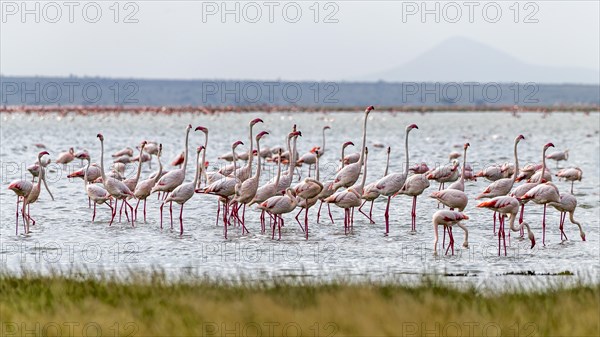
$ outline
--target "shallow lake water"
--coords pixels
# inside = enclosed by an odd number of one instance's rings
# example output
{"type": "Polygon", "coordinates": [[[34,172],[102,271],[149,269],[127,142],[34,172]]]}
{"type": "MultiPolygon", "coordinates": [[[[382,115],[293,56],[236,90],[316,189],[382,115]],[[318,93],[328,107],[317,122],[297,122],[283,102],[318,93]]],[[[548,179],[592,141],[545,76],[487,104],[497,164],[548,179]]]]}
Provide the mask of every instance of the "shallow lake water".
{"type": "MultiPolygon", "coordinates": [[[[570,149],[568,161],[560,163],[560,167],[579,166],[583,171],[583,181],[575,183],[574,193],[579,201],[575,216],[583,225],[588,241],[582,242],[577,227],[567,220],[565,226],[569,241],[561,242],[558,226],[559,212],[549,206],[547,215],[546,246],[542,245],[542,206],[531,203],[526,206],[525,220],[531,224],[537,240],[536,248],[529,249],[529,241],[518,238],[518,233],[511,233],[508,256],[497,256],[498,240],[493,235],[491,211],[477,208],[475,198],[490,182],[483,179],[465,184],[470,200],[465,212],[471,217],[466,223],[469,230],[469,249],[461,248],[464,234],[459,228],[454,228],[455,256],[433,255],[433,229],[431,218],[438,205],[428,195],[439,187],[434,181],[417,202],[417,234],[410,233],[411,198],[402,195],[392,199],[389,236],[384,236],[384,197],[377,199],[374,208],[375,224],[370,224],[364,216],[355,211],[354,231],[349,235],[344,234],[343,211],[331,205],[335,223],[331,224],[324,206],[320,224],[316,222],[317,206],[310,209],[310,237],[308,242],[293,217],[297,211],[286,215],[281,241],[271,239],[270,233],[260,234],[259,212],[247,208],[246,219],[250,234],[242,235],[240,227],[230,227],[228,240],[224,240],[222,224],[215,225],[217,198],[210,195],[196,194],[186,205],[184,211],[184,236],[179,235],[179,205],[173,205],[174,227],[171,231],[167,211],[164,218],[166,229],[159,229],[159,202],[155,194],[148,199],[148,221],[144,223],[140,209],[135,229],[123,219],[109,227],[110,211],[107,206],[98,206],[96,220],[93,224],[82,180],[65,178],[67,174],[82,167],[78,159],[67,165],[50,164],[47,176],[55,201],[43,190],[39,201],[31,206],[31,215],[37,222],[29,235],[23,235],[20,219],[19,235],[15,235],[15,194],[6,188],[13,179],[32,179],[25,168],[35,161],[38,149],[34,144],[43,143],[53,158],[70,147],[89,150],[93,162],[99,162],[100,144],[95,134],[104,133],[107,165],[111,164],[113,152],[127,146],[134,147],[144,139],[162,142],[164,169],[172,169],[168,162],[183,149],[186,124],[207,126],[210,131],[207,159],[210,171],[225,163],[216,158],[229,151],[232,141],[241,140],[246,144],[240,150],[248,150],[248,121],[258,116],[265,121],[255,127],[254,135],[263,130],[270,132],[262,141],[263,146],[284,146],[284,139],[294,123],[303,134],[298,140],[298,151],[302,154],[321,143],[321,128],[328,124],[326,151],[321,160],[321,178],[331,178],[339,162],[341,144],[349,140],[357,144],[349,152],[359,151],[363,113],[270,113],[194,115],[100,115],[96,116],[1,114],[1,138],[2,185],[0,197],[2,247],[0,254],[2,268],[14,273],[25,269],[42,271],[84,269],[90,272],[162,269],[170,275],[193,273],[215,278],[266,279],[289,276],[323,280],[338,278],[381,280],[418,277],[424,274],[439,273],[480,283],[499,282],[518,285],[532,279],[565,278],[554,274],[569,272],[579,279],[598,282],[599,262],[600,158],[600,114],[566,113],[525,113],[517,118],[508,113],[392,113],[373,111],[369,118],[367,141],[369,149],[367,183],[382,177],[385,165],[385,147],[391,146],[390,172],[403,171],[405,158],[404,145],[405,127],[414,122],[420,128],[411,132],[409,140],[410,163],[427,162],[430,167],[447,164],[450,151],[462,152],[462,143],[469,142],[468,162],[477,171],[488,165],[513,161],[513,140],[520,133],[527,138],[519,144],[520,164],[540,162],[543,144],[553,142],[558,150],[570,149]],[[538,276],[530,277],[510,275],[532,271],[538,276]]],[[[191,157],[195,148],[204,143],[203,133],[191,131],[189,140],[191,157]]],[[[276,173],[276,166],[268,162],[261,181],[266,181],[276,173]]],[[[154,157],[151,169],[144,163],[140,179],[144,179],[158,168],[154,157]]],[[[561,193],[569,193],[570,182],[554,180],[561,193]]],[[[194,168],[188,163],[187,181],[192,181],[194,168]]],[[[547,161],[553,174],[557,171],[555,161],[547,161]]],[[[128,176],[135,175],[134,164],[127,167],[128,176]]]]}

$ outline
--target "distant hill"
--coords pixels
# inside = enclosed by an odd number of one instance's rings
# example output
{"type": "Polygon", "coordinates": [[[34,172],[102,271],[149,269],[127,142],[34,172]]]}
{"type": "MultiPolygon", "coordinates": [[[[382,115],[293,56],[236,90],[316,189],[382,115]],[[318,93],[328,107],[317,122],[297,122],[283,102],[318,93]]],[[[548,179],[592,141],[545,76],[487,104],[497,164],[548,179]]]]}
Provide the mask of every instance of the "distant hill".
{"type": "Polygon", "coordinates": [[[596,85],[489,83],[459,83],[408,82],[400,83],[378,82],[293,82],[198,80],[155,80],[66,77],[59,78],[41,77],[16,77],[0,76],[0,104],[5,105],[151,105],[155,106],[174,105],[246,106],[252,105],[315,106],[364,106],[372,104],[380,106],[500,106],[512,105],[533,106],[577,105],[588,106],[600,106],[600,86],[596,85]]]}
{"type": "Polygon", "coordinates": [[[596,84],[600,83],[600,72],[597,70],[574,67],[570,68],[541,66],[528,64],[504,52],[482,43],[466,38],[456,37],[444,41],[416,58],[400,66],[382,72],[369,74],[356,79],[363,81],[377,81],[381,80],[394,82],[411,81],[430,81],[453,82],[479,81],[492,82],[506,82],[567,83],[596,84]]]}

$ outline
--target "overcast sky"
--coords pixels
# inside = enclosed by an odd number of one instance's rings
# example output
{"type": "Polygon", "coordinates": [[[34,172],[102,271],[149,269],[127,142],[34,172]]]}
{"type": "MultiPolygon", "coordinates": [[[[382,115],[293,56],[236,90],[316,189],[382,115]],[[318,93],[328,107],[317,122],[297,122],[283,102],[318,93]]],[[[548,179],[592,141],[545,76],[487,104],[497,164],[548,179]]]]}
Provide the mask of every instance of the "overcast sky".
{"type": "MultiPolygon", "coordinates": [[[[439,2],[438,23],[434,14],[428,14],[423,21],[421,2],[360,1],[319,2],[318,14],[314,1],[288,3],[275,1],[274,7],[264,2],[239,2],[239,24],[233,14],[227,15],[223,23],[221,2],[165,1],[132,2],[128,7],[122,2],[117,13],[112,1],[91,3],[86,7],[87,15],[83,13],[84,2],[73,8],[70,19],[68,6],[56,1],[63,15],[57,17],[57,8],[39,1],[39,24],[34,14],[23,15],[21,2],[3,1],[0,35],[0,72],[5,75],[67,75],[150,78],[191,79],[206,78],[239,79],[342,80],[399,66],[446,39],[456,36],[466,37],[492,46],[530,64],[553,66],[599,69],[600,26],[598,1],[536,1],[527,6],[523,2],[516,8],[513,1],[476,2],[474,7],[456,1],[463,15],[457,17],[457,6],[439,2]],[[103,11],[96,20],[96,5],[103,11]],[[296,11],[298,7],[303,11],[298,19],[296,11]],[[263,13],[257,18],[257,6],[263,13]],[[495,14],[498,8],[503,12],[499,15],[495,14]]],[[[428,2],[428,9],[434,9],[437,2],[428,2]]],[[[35,10],[35,3],[29,1],[28,8],[35,10]]],[[[234,10],[236,2],[229,2],[228,7],[234,10]]]]}

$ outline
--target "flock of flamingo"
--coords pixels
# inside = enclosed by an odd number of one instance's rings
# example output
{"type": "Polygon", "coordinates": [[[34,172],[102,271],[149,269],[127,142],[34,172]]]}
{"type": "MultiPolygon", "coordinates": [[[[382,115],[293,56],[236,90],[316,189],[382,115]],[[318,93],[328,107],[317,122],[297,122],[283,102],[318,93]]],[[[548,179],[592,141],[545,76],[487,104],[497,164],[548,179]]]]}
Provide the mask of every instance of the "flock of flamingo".
{"type": "MultiPolygon", "coordinates": [[[[111,210],[110,227],[119,211],[119,222],[124,207],[127,220],[135,227],[139,204],[143,200],[143,216],[146,223],[146,199],[155,192],[160,201],[160,228],[163,229],[163,209],[168,203],[171,229],[173,226],[173,202],[180,205],[179,220],[181,236],[184,232],[183,207],[197,193],[217,196],[217,226],[222,218],[224,238],[228,238],[228,227],[239,226],[243,236],[250,232],[245,221],[246,206],[256,205],[260,212],[261,233],[267,232],[267,216],[271,239],[281,238],[281,227],[285,225],[283,215],[299,209],[295,217],[307,240],[309,236],[309,209],[320,202],[316,219],[319,224],[323,202],[327,204],[330,221],[334,223],[330,208],[330,203],[344,209],[344,230],[347,235],[353,231],[355,207],[373,224],[373,201],[381,196],[387,198],[384,215],[385,235],[390,233],[390,206],[392,199],[399,194],[412,197],[411,220],[411,232],[416,232],[416,213],[417,199],[430,185],[430,180],[438,181],[440,188],[429,196],[448,209],[437,210],[432,217],[434,232],[434,253],[437,254],[439,225],[444,228],[444,241],[441,247],[454,254],[454,240],[451,228],[455,225],[464,231],[464,247],[468,249],[468,230],[464,223],[469,217],[463,212],[468,203],[464,181],[482,177],[491,182],[475,199],[489,198],[476,206],[493,211],[494,234],[498,239],[498,256],[503,248],[506,257],[505,220],[509,217],[509,229],[523,236],[525,228],[533,249],[535,245],[535,237],[530,226],[524,219],[524,207],[530,201],[543,206],[542,235],[545,246],[546,209],[549,204],[560,212],[559,228],[562,240],[568,239],[563,228],[567,212],[571,222],[579,227],[580,236],[585,242],[585,234],[580,223],[573,219],[577,201],[573,194],[573,182],[582,180],[582,171],[578,168],[567,168],[557,171],[556,176],[571,182],[570,193],[560,193],[546,164],[546,158],[559,161],[568,159],[568,151],[546,154],[552,143],[543,145],[541,164],[519,167],[518,146],[526,137],[519,135],[514,140],[514,164],[493,165],[475,174],[467,161],[468,142],[464,144],[462,154],[453,152],[447,165],[431,169],[424,163],[409,167],[408,137],[411,131],[419,128],[416,124],[407,125],[405,136],[405,164],[403,172],[388,172],[390,148],[387,148],[387,161],[384,176],[367,185],[368,151],[366,145],[368,116],[375,108],[369,105],[364,113],[360,152],[345,155],[346,147],[355,145],[349,141],[344,143],[341,150],[341,166],[331,181],[320,181],[319,159],[325,152],[325,133],[330,127],[323,127],[323,143],[299,157],[296,140],[303,135],[295,127],[285,137],[286,149],[261,147],[261,140],[270,133],[263,131],[253,137],[253,128],[263,120],[256,118],[249,123],[249,151],[238,154],[235,149],[244,142],[237,140],[231,146],[231,152],[218,157],[232,163],[216,171],[208,172],[206,162],[209,130],[201,125],[193,129],[204,134],[204,144],[196,149],[195,170],[192,182],[186,182],[188,158],[189,137],[193,125],[186,126],[184,151],[170,164],[176,168],[166,172],[161,161],[162,143],[143,141],[138,147],[139,155],[133,158],[134,150],[128,147],[113,154],[114,162],[111,172],[106,172],[104,162],[104,135],[97,134],[101,151],[100,164],[93,163],[87,150],[76,152],[72,149],[59,155],[55,162],[64,164],[76,159],[88,162],[83,168],[68,176],[82,178],[89,201],[93,208],[92,223],[96,215],[96,205],[107,205],[111,210]],[[261,186],[260,179],[266,160],[277,164],[277,175],[261,186]],[[157,157],[159,168],[145,180],[140,180],[142,163],[151,161],[153,156],[157,157]],[[294,175],[298,167],[305,164],[309,166],[308,176],[293,186],[294,175]],[[124,178],[125,163],[138,162],[136,177],[124,178]],[[371,205],[367,214],[362,208],[368,201],[371,205]],[[245,165],[238,167],[237,160],[246,160],[245,165]],[[304,210],[304,222],[298,219],[304,210]],[[446,232],[450,243],[445,247],[446,232]],[[457,161],[462,155],[462,165],[457,161]],[[253,166],[254,156],[258,162],[253,166]]],[[[19,212],[22,217],[24,232],[29,233],[30,222],[35,225],[29,209],[39,199],[42,182],[53,200],[45,178],[45,168],[50,162],[47,150],[38,154],[36,163],[28,168],[34,179],[13,181],[8,188],[17,195],[16,226],[17,236],[19,229],[19,212]]]]}

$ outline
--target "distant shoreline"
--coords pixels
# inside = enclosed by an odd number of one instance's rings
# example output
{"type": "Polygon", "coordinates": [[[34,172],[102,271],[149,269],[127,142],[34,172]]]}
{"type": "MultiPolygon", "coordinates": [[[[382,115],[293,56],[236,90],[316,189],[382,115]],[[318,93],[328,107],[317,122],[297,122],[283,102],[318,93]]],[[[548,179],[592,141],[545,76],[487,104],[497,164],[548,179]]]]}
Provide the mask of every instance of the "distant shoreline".
{"type": "MultiPolygon", "coordinates": [[[[266,105],[244,106],[99,106],[56,106],[40,105],[38,106],[0,106],[0,113],[33,113],[42,114],[46,113],[75,114],[83,115],[109,113],[138,113],[164,114],[195,113],[207,114],[228,113],[247,113],[264,112],[268,113],[285,112],[310,113],[314,112],[319,113],[351,112],[364,110],[364,106],[278,106],[266,105]]],[[[572,112],[596,113],[600,112],[600,106],[581,106],[575,105],[553,106],[518,107],[516,111],[514,106],[452,106],[384,106],[376,107],[376,111],[395,113],[457,112],[477,113],[486,112],[531,113],[572,112]]]]}

